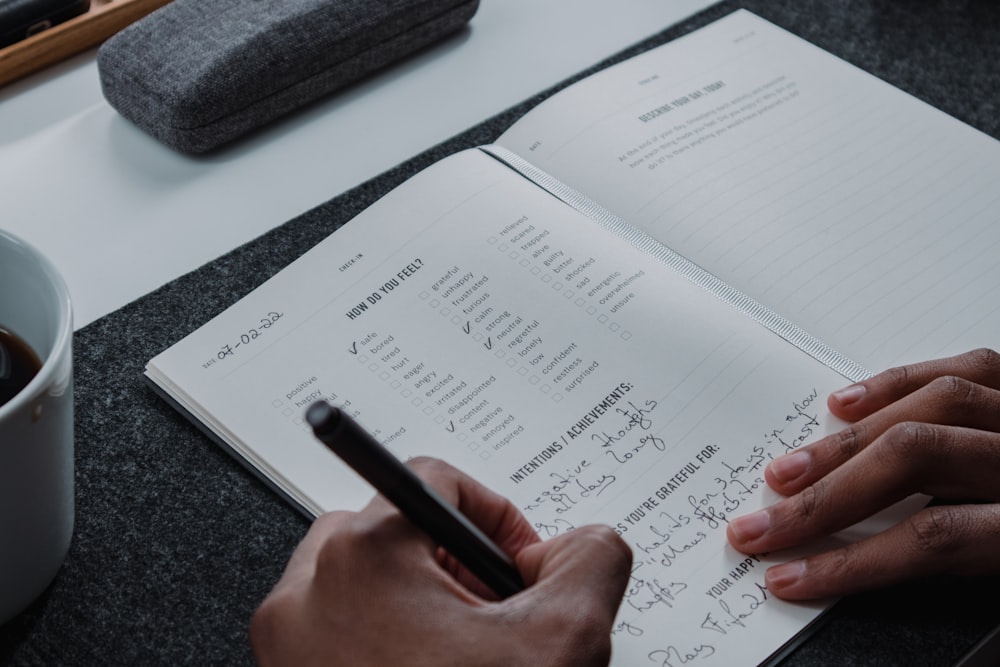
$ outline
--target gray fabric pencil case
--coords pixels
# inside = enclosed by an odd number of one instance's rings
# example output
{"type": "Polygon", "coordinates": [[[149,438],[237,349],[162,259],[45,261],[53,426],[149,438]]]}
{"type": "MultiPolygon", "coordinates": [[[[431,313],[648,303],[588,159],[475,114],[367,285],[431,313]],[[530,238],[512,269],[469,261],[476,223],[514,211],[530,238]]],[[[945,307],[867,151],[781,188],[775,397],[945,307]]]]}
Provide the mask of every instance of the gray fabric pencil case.
{"type": "Polygon", "coordinates": [[[477,10],[479,0],[174,0],[111,37],[99,49],[97,59],[103,95],[122,116],[167,145],[184,153],[201,153],[212,150],[430,44],[464,26],[477,10]]]}

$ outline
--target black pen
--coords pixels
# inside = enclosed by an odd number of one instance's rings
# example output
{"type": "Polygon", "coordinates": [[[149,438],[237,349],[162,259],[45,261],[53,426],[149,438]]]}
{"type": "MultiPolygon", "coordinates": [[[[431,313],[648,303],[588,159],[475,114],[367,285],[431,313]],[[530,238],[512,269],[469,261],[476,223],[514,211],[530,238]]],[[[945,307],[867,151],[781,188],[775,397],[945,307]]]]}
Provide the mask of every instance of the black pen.
{"type": "Polygon", "coordinates": [[[510,557],[506,554],[466,517],[436,493],[346,413],[320,399],[309,406],[305,416],[316,437],[398,508],[412,523],[422,530],[498,595],[505,598],[524,589],[524,584],[510,557]]]}

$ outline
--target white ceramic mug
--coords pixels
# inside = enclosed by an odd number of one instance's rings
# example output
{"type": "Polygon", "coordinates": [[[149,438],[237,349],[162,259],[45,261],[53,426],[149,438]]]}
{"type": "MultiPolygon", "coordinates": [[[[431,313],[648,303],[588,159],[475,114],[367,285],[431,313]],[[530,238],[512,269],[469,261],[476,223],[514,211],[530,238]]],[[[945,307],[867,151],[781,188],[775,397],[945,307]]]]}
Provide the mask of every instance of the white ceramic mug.
{"type": "Polygon", "coordinates": [[[20,612],[41,594],[56,575],[68,551],[74,524],[73,455],[72,311],[67,287],[52,263],[31,246],[0,229],[0,324],[26,342],[43,362],[39,371],[17,395],[0,407],[0,625],[20,612]]]}

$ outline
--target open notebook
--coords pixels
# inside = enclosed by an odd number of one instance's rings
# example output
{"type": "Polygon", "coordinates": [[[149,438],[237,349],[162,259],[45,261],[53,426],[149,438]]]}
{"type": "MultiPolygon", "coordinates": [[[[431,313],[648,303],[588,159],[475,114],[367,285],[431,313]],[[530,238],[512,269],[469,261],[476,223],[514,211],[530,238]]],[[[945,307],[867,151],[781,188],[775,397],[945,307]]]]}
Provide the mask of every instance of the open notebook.
{"type": "Polygon", "coordinates": [[[727,519],[771,502],[762,474],[768,460],[838,427],[825,410],[825,394],[875,369],[995,343],[1000,326],[997,207],[1000,148],[997,142],[747,12],[739,11],[699,31],[580,81],[529,112],[493,145],[455,154],[410,179],[227,311],[149,362],[146,375],[160,391],[306,513],[362,506],[372,491],[311,436],[302,418],[306,406],[320,397],[344,407],[400,457],[431,455],[446,459],[514,500],[544,537],[593,522],[611,524],[633,545],[636,566],[614,632],[615,665],[748,664],[770,657],[819,615],[826,605],[790,605],[773,599],[763,585],[763,569],[788,554],[748,557],[729,548],[723,535],[727,519]]]}

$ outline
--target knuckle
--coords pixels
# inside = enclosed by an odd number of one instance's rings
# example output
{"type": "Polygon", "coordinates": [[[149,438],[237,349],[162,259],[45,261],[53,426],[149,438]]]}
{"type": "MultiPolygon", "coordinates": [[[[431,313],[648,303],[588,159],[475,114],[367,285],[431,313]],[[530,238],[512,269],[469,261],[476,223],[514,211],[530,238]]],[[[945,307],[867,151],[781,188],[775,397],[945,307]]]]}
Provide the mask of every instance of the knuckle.
{"type": "Polygon", "coordinates": [[[930,555],[940,556],[944,552],[950,551],[959,535],[964,529],[959,514],[951,511],[946,507],[930,507],[912,517],[908,524],[912,547],[921,558],[930,555]]]}
{"type": "Polygon", "coordinates": [[[906,459],[912,448],[911,444],[913,435],[914,422],[903,422],[894,424],[879,438],[871,449],[874,456],[878,457],[880,464],[887,465],[906,459]]]}
{"type": "Polygon", "coordinates": [[[822,511],[823,505],[823,479],[804,489],[795,497],[794,511],[798,518],[808,521],[822,511]]]}
{"type": "Polygon", "coordinates": [[[915,453],[934,452],[938,442],[937,431],[932,425],[920,422],[908,421],[893,424],[877,442],[878,446],[872,449],[879,458],[880,462],[886,465],[897,465],[914,460],[915,453]]]}
{"type": "Polygon", "coordinates": [[[817,578],[827,583],[840,582],[840,585],[848,586],[867,576],[876,566],[871,553],[863,543],[854,542],[843,546],[810,559],[810,567],[817,578]]]}
{"type": "Polygon", "coordinates": [[[857,553],[858,551],[856,543],[850,543],[843,547],[824,554],[823,563],[823,567],[827,574],[834,576],[841,576],[852,573],[856,568],[857,553]]]}
{"type": "Polygon", "coordinates": [[[344,562],[348,543],[356,530],[353,526],[337,533],[326,536],[316,552],[316,573],[320,576],[325,575],[333,571],[344,562]]]}
{"type": "Polygon", "coordinates": [[[942,463],[948,461],[953,452],[955,443],[945,433],[946,428],[936,424],[908,421],[894,424],[872,446],[872,454],[877,464],[884,469],[895,469],[911,484],[919,485],[934,475],[934,470],[942,463]]]}
{"type": "Polygon", "coordinates": [[[334,572],[343,567],[344,561],[353,562],[363,561],[365,553],[377,553],[380,545],[385,542],[385,536],[391,520],[385,517],[371,517],[359,512],[346,520],[340,522],[336,529],[325,535],[316,553],[317,574],[334,572]]]}
{"type": "Polygon", "coordinates": [[[945,375],[936,378],[929,383],[928,388],[937,399],[953,404],[965,404],[975,392],[976,384],[964,378],[953,375],[945,375]]]}
{"type": "Polygon", "coordinates": [[[879,379],[889,386],[892,390],[907,390],[913,380],[914,370],[912,366],[898,366],[886,370],[879,375],[879,379]]]}
{"type": "Polygon", "coordinates": [[[984,347],[965,353],[962,357],[965,364],[977,375],[981,374],[990,377],[995,377],[1000,375],[1000,354],[992,349],[984,347]]]}
{"type": "Polygon", "coordinates": [[[864,448],[860,425],[852,425],[840,431],[834,436],[833,443],[834,447],[842,460],[850,459],[864,448]]]}
{"type": "Polygon", "coordinates": [[[950,416],[950,420],[956,419],[963,415],[968,416],[977,414],[994,409],[988,392],[980,385],[965,378],[954,376],[942,376],[932,381],[928,387],[934,401],[945,409],[950,416]]]}

